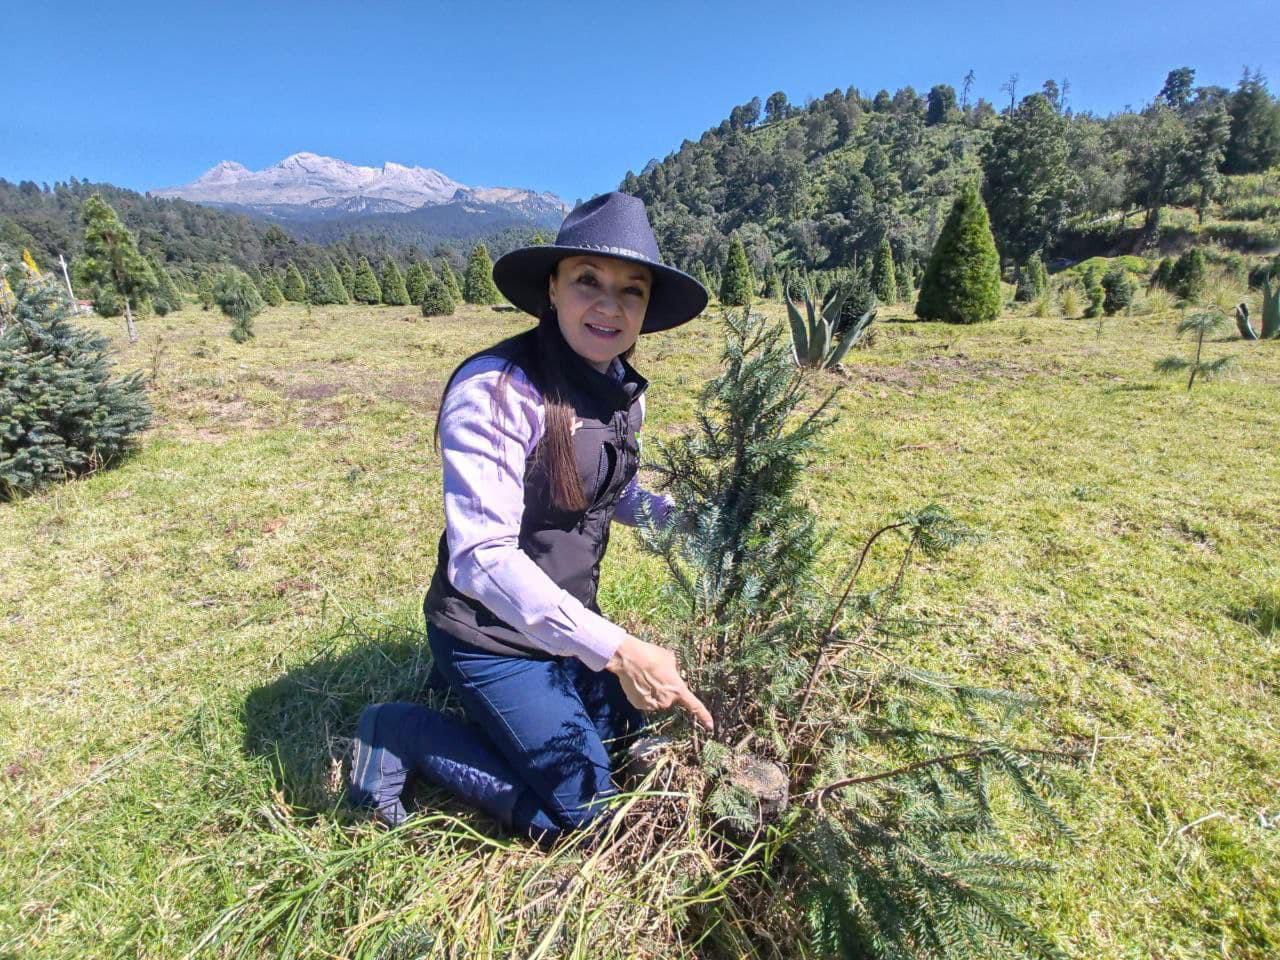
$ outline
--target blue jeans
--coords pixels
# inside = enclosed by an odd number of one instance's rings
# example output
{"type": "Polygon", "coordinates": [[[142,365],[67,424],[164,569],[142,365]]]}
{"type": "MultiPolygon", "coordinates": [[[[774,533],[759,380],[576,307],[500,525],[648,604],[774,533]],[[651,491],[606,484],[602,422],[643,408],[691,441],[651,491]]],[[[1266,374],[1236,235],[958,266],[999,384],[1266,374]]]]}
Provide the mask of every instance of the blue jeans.
{"type": "Polygon", "coordinates": [[[575,658],[532,659],[489,653],[429,624],[428,639],[437,667],[468,715],[465,721],[413,703],[387,705],[394,713],[379,722],[379,737],[388,751],[400,757],[404,767],[520,833],[547,843],[566,831],[603,823],[604,801],[617,792],[612,780],[613,760],[644,726],[643,715],[628,702],[615,674],[592,671],[575,658]]]}

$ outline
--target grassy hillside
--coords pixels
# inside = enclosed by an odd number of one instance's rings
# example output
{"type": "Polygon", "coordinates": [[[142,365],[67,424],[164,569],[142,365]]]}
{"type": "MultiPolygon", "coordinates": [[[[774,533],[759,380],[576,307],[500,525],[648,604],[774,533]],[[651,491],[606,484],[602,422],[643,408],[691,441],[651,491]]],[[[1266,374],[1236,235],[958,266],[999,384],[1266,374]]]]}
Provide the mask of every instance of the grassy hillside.
{"type": "MultiPolygon", "coordinates": [[[[261,316],[255,342],[232,344],[222,317],[193,308],[140,326],[142,341],[128,348],[118,319],[89,321],[114,340],[122,368],[145,367],[154,377],[158,416],[139,453],[115,469],[0,508],[0,956],[51,957],[530,955],[591,957],[692,956],[700,933],[730,956],[747,951],[722,891],[698,883],[706,868],[678,851],[629,876],[571,850],[549,860],[432,793],[421,797],[430,815],[392,834],[376,830],[341,805],[337,757],[362,705],[375,699],[423,695],[427,664],[419,610],[440,529],[440,464],[430,439],[441,383],[462,355],[525,325],[515,314],[468,308],[454,318],[426,321],[408,309],[282,307],[261,316]]],[[[1194,387],[1152,372],[1153,360],[1191,347],[1173,339],[1175,312],[1090,322],[1010,316],[977,329],[902,322],[906,309],[886,309],[874,345],[817,385],[843,382],[842,413],[807,481],[813,510],[837,532],[832,554],[841,561],[894,512],[936,499],[990,534],[987,541],[917,567],[905,589],[910,609],[951,625],[902,641],[902,654],[918,664],[1040,694],[1044,726],[1092,753],[1067,814],[1082,839],[1072,847],[1022,835],[1018,846],[1061,864],[1039,890],[1033,916],[1074,958],[1269,958],[1280,952],[1280,518],[1273,481],[1280,471],[1280,343],[1211,342],[1205,352],[1239,359],[1229,379],[1194,387]]],[[[716,368],[720,333],[713,316],[643,340],[636,364],[652,381],[647,430],[674,431],[692,415],[698,388],[716,368]]],[[[605,564],[602,608],[632,629],[660,640],[665,614],[661,568],[620,531],[605,564]]],[[[773,940],[755,942],[759,956],[806,954],[782,888],[773,940]]]]}

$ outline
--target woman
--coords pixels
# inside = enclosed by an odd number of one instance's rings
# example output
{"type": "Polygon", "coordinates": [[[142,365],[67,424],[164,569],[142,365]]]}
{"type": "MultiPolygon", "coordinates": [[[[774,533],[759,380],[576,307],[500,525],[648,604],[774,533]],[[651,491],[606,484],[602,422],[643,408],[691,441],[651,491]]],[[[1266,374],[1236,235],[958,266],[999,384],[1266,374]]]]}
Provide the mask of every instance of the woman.
{"type": "Polygon", "coordinates": [[[636,638],[601,616],[595,601],[599,571],[613,519],[633,526],[645,512],[660,524],[675,514],[670,500],[641,489],[635,481],[646,382],[627,361],[640,333],[668,329],[698,316],[707,302],[707,291],[689,275],[663,264],[641,200],[615,191],[582,204],[566,217],[554,245],[522,248],[501,257],[493,269],[494,282],[512,303],[539,318],[537,327],[481,351],[461,363],[447,383],[436,426],[443,459],[445,532],[439,541],[437,567],[423,606],[436,667],[465,710],[469,723],[410,703],[376,704],[361,714],[352,754],[350,799],[390,825],[406,818],[400,797],[409,775],[420,775],[523,834],[548,843],[567,831],[601,823],[616,756],[644,724],[643,712],[679,705],[709,729],[712,717],[686,686],[671,651],[636,638]]]}

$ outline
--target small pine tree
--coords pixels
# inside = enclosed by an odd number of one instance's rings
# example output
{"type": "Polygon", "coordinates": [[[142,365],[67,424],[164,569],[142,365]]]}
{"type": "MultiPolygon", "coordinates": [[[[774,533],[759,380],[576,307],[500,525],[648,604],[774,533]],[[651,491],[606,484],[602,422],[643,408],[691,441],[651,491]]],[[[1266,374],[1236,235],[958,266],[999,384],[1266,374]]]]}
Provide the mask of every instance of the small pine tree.
{"type": "Polygon", "coordinates": [[[12,320],[0,333],[0,501],[35,490],[48,483],[104,467],[132,445],[134,436],[147,426],[151,416],[142,372],[135,372],[121,379],[112,379],[107,340],[77,326],[73,321],[74,309],[58,279],[52,276],[21,275],[13,291],[12,320]]]}
{"type": "Polygon", "coordinates": [[[1101,282],[1104,292],[1104,300],[1103,307],[1106,315],[1111,316],[1129,306],[1132,301],[1133,293],[1133,287],[1126,270],[1122,264],[1116,263],[1107,272],[1103,277],[1101,282]]]}
{"type": "Polygon", "coordinates": [[[766,299],[777,300],[781,298],[781,291],[782,287],[781,280],[775,265],[771,261],[766,270],[763,295],[766,299]]]}
{"type": "Polygon", "coordinates": [[[427,273],[422,264],[415,262],[409,266],[405,276],[405,288],[410,303],[421,305],[426,288],[428,278],[427,273]]]}
{"type": "Polygon", "coordinates": [[[214,306],[215,302],[213,287],[214,285],[214,276],[212,271],[206,270],[200,276],[197,286],[197,296],[201,305],[202,310],[208,311],[214,306]]]}
{"type": "Polygon", "coordinates": [[[342,284],[348,296],[345,302],[349,303],[354,300],[355,274],[355,269],[349,259],[343,257],[336,265],[342,284]]]}
{"type": "Polygon", "coordinates": [[[393,258],[388,257],[383,267],[380,285],[382,294],[382,302],[387,305],[404,306],[411,302],[404,278],[393,258]]]}
{"type": "Polygon", "coordinates": [[[502,297],[492,279],[492,264],[486,246],[479,242],[471,251],[463,280],[463,296],[466,302],[472,304],[497,304],[502,301],[502,297]]]}
{"type": "Polygon", "coordinates": [[[452,315],[455,311],[457,303],[452,292],[444,281],[433,276],[428,278],[421,305],[422,314],[428,317],[452,315]]]}
{"type": "Polygon", "coordinates": [[[287,268],[282,292],[287,302],[302,303],[307,301],[307,291],[303,276],[294,263],[290,262],[287,268]]]}
{"type": "Polygon", "coordinates": [[[751,271],[741,239],[735,233],[731,238],[724,273],[720,283],[719,294],[719,301],[726,306],[749,306],[753,297],[753,288],[751,278],[751,271]]]}
{"type": "Polygon", "coordinates": [[[886,303],[893,303],[897,297],[898,287],[891,247],[887,235],[881,239],[874,259],[870,281],[872,289],[879,301],[886,303]]]}
{"type": "Polygon", "coordinates": [[[97,193],[86,200],[82,208],[82,220],[85,226],[84,251],[80,272],[88,281],[117,294],[123,301],[129,341],[137,341],[137,335],[133,320],[132,304],[146,298],[155,288],[156,281],[145,258],[138,249],[134,236],[119,219],[117,214],[97,193]]]}
{"type": "Polygon", "coordinates": [[[381,303],[382,292],[378,281],[367,259],[361,256],[356,268],[352,293],[353,299],[358,303],[369,305],[381,303]]]}
{"type": "Polygon", "coordinates": [[[280,306],[285,302],[285,298],[276,277],[269,272],[264,278],[262,294],[265,302],[272,307],[276,307],[280,306]]]}
{"type": "Polygon", "coordinates": [[[214,298],[222,312],[233,321],[229,336],[238,343],[243,343],[254,336],[253,318],[262,311],[264,304],[255,284],[247,274],[235,267],[229,267],[219,274],[213,285],[214,298]]]}
{"type": "Polygon", "coordinates": [[[1088,304],[1085,310],[1084,316],[1091,319],[1102,316],[1105,302],[1105,292],[1101,283],[1096,269],[1090,265],[1084,272],[1082,279],[1085,294],[1088,304]]]}
{"type": "Polygon", "coordinates": [[[152,302],[157,315],[164,316],[181,309],[182,303],[182,297],[167,270],[153,258],[149,258],[149,264],[156,281],[156,289],[152,296],[152,302]]]}
{"type": "Polygon", "coordinates": [[[1203,251],[1198,247],[1193,247],[1182,254],[1175,263],[1171,271],[1170,280],[1175,295],[1187,302],[1196,302],[1204,295],[1207,285],[1206,261],[1203,251]]]}
{"type": "Polygon", "coordinates": [[[975,184],[969,183],[961,191],[936,242],[927,266],[916,306],[916,315],[922,319],[959,323],[970,323],[994,320],[999,314],[1002,302],[999,259],[986,210],[975,184]]]}
{"type": "MultiPolygon", "coordinates": [[[[452,268],[448,260],[441,260],[440,279],[449,289],[455,303],[461,303],[463,300],[461,283],[457,275],[452,268]]],[[[430,276],[430,271],[428,268],[428,273],[430,276]]]]}
{"type": "Polygon", "coordinates": [[[708,275],[705,265],[699,260],[695,265],[693,275],[698,282],[707,290],[709,296],[715,296],[718,292],[718,288],[712,286],[710,277],[708,275]]]}
{"type": "Polygon", "coordinates": [[[1048,275],[1042,259],[1039,253],[1035,252],[1028,259],[1026,263],[1018,272],[1015,299],[1020,302],[1035,302],[1041,300],[1045,295],[1048,289],[1048,275]]]}
{"type": "Polygon", "coordinates": [[[1155,363],[1155,370],[1166,374],[1190,370],[1186,391],[1191,391],[1197,376],[1207,380],[1216,378],[1233,365],[1234,358],[1228,355],[1212,361],[1202,360],[1202,348],[1206,336],[1221,331],[1227,324],[1226,316],[1215,310],[1205,310],[1185,318],[1178,324],[1177,336],[1190,332],[1195,333],[1197,338],[1195,354],[1192,360],[1171,356],[1163,358],[1155,363]]]}
{"type": "Polygon", "coordinates": [[[895,277],[897,285],[897,301],[905,303],[912,301],[913,288],[914,258],[909,252],[900,264],[895,269],[895,277]]]}
{"type": "Polygon", "coordinates": [[[348,304],[352,302],[351,291],[344,281],[340,270],[334,263],[326,258],[326,263],[323,274],[325,278],[330,295],[329,302],[335,304],[348,304]]]}
{"type": "Polygon", "coordinates": [[[1158,288],[1173,292],[1172,277],[1174,262],[1172,258],[1167,256],[1162,258],[1157,267],[1153,272],[1149,282],[1148,289],[1154,289],[1158,288]]]}

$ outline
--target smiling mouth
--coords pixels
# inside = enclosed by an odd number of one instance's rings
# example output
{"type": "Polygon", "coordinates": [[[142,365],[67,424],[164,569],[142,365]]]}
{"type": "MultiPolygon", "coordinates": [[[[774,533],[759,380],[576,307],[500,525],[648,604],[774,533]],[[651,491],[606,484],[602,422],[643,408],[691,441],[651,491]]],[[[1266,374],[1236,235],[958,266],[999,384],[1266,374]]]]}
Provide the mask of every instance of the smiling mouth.
{"type": "Polygon", "coordinates": [[[588,323],[585,324],[586,329],[596,336],[607,339],[615,337],[621,333],[621,329],[607,326],[588,323]]]}

